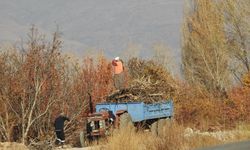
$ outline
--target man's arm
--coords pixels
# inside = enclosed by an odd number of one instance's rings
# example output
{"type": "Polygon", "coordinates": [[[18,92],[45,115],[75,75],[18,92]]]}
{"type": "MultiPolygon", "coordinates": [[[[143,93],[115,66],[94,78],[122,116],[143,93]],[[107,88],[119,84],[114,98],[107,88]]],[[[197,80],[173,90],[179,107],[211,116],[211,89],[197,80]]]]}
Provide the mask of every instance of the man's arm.
{"type": "Polygon", "coordinates": [[[70,121],[70,119],[68,117],[64,116],[64,120],[70,121]]]}
{"type": "Polygon", "coordinates": [[[124,72],[124,68],[125,69],[123,60],[122,59],[120,60],[122,64],[123,70],[124,72]]]}

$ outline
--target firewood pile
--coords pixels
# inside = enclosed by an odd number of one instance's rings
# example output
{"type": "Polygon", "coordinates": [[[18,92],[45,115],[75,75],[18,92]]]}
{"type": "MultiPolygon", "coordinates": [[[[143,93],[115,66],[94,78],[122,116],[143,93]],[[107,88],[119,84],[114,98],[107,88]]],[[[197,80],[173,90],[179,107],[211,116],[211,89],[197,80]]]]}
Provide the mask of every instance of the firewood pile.
{"type": "Polygon", "coordinates": [[[144,61],[137,59],[132,59],[128,64],[129,71],[131,80],[129,84],[129,87],[124,89],[115,91],[106,97],[106,101],[109,102],[135,102],[139,101],[140,102],[151,103],[159,101],[165,100],[174,96],[176,89],[177,85],[173,79],[164,67],[158,65],[151,61],[144,61]]]}

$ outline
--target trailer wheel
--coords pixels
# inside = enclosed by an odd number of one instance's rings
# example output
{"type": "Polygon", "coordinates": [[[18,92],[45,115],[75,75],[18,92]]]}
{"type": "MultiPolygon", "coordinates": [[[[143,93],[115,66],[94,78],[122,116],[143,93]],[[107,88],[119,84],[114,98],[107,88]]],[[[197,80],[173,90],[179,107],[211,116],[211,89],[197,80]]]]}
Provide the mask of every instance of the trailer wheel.
{"type": "Polygon", "coordinates": [[[84,142],[86,142],[86,138],[83,131],[81,131],[79,136],[80,142],[80,146],[82,147],[86,147],[86,143],[84,142]]]}
{"type": "Polygon", "coordinates": [[[172,121],[168,118],[164,118],[166,119],[162,119],[158,120],[158,134],[159,136],[163,136],[166,135],[167,130],[165,129],[170,128],[171,122],[172,121]]]}
{"type": "Polygon", "coordinates": [[[163,119],[165,120],[165,124],[167,125],[164,125],[168,128],[170,128],[172,124],[173,119],[172,121],[171,118],[165,118],[167,119],[163,119]]]}
{"type": "Polygon", "coordinates": [[[158,120],[158,134],[159,136],[163,136],[164,134],[165,123],[165,119],[162,119],[158,120]]]}
{"type": "Polygon", "coordinates": [[[135,127],[133,125],[131,116],[127,113],[123,113],[120,117],[120,128],[123,129],[127,127],[135,127]]]}
{"type": "Polygon", "coordinates": [[[153,135],[156,136],[158,135],[158,121],[155,121],[151,126],[151,128],[150,128],[153,135]]]}

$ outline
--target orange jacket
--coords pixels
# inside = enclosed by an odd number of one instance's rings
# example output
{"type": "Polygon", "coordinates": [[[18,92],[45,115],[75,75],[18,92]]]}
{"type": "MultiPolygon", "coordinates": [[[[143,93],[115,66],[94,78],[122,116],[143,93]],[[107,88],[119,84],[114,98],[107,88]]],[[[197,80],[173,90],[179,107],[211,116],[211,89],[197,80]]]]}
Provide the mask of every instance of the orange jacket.
{"type": "Polygon", "coordinates": [[[118,61],[114,60],[113,59],[112,63],[114,70],[114,74],[121,74],[119,73],[123,72],[124,68],[123,70],[123,64],[119,59],[118,61]]]}

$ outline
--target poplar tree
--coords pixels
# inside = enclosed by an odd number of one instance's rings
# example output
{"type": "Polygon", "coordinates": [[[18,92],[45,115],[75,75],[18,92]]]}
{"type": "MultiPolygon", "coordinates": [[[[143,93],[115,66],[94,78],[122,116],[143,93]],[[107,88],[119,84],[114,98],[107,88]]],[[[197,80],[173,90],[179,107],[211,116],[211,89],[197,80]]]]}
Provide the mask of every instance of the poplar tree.
{"type": "Polygon", "coordinates": [[[198,85],[203,88],[217,96],[225,96],[226,88],[229,83],[229,59],[226,36],[224,28],[224,15],[218,10],[219,3],[218,1],[210,0],[193,0],[187,2],[184,17],[183,30],[182,49],[182,53],[183,71],[185,79],[190,83],[198,85]]]}

